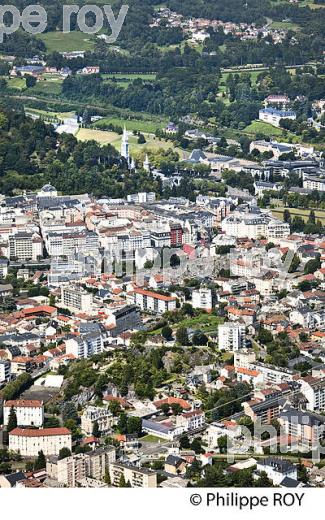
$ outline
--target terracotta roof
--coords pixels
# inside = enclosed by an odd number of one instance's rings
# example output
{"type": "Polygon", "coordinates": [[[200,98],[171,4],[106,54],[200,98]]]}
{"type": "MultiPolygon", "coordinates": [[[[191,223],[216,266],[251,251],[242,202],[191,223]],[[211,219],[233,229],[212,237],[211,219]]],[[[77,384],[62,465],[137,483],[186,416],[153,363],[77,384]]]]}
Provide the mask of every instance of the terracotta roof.
{"type": "Polygon", "coordinates": [[[20,400],[11,400],[5,401],[4,406],[5,407],[27,407],[25,408],[34,407],[42,407],[43,403],[42,401],[38,400],[26,400],[22,399],[20,400]]]}
{"type": "Polygon", "coordinates": [[[26,437],[35,437],[48,436],[67,435],[71,435],[71,431],[68,429],[64,427],[55,428],[33,429],[26,428],[26,429],[21,428],[17,427],[8,434],[10,435],[26,437]]]}
{"type": "Polygon", "coordinates": [[[141,295],[150,297],[165,301],[175,301],[176,299],[175,297],[167,296],[159,294],[154,292],[141,289],[137,288],[134,292],[141,295]]]}

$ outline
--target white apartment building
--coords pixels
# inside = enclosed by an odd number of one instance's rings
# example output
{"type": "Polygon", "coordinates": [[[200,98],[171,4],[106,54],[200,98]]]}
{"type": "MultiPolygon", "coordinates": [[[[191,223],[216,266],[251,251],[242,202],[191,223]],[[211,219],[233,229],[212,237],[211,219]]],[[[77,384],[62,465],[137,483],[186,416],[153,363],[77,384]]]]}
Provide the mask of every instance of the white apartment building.
{"type": "Polygon", "coordinates": [[[135,194],[131,194],[127,196],[127,202],[137,204],[150,203],[155,202],[156,198],[156,196],[154,192],[140,192],[135,194]]]}
{"type": "Polygon", "coordinates": [[[246,342],[246,338],[245,325],[234,322],[227,322],[218,326],[218,344],[220,350],[237,351],[245,347],[246,342]]]}
{"type": "Polygon", "coordinates": [[[99,431],[104,433],[110,431],[114,423],[114,419],[112,414],[108,407],[104,407],[88,406],[83,413],[81,417],[81,428],[87,435],[91,435],[93,431],[94,424],[97,423],[99,428],[99,431]]]}
{"type": "Polygon", "coordinates": [[[122,474],[124,477],[125,481],[130,483],[131,487],[140,488],[157,488],[157,473],[152,470],[145,468],[140,468],[136,466],[126,463],[120,463],[116,462],[109,465],[110,478],[112,485],[118,487],[122,474]]]}
{"type": "Polygon", "coordinates": [[[4,420],[4,424],[7,425],[8,423],[11,408],[13,408],[16,414],[18,426],[27,426],[42,427],[44,420],[44,409],[43,402],[39,400],[27,400],[21,399],[19,400],[9,400],[4,402],[3,408],[4,420]]]}
{"type": "Polygon", "coordinates": [[[311,375],[300,380],[301,386],[300,392],[304,395],[308,402],[306,406],[307,410],[316,411],[320,411],[325,409],[325,378],[319,379],[313,378],[311,375]]]}
{"type": "Polygon", "coordinates": [[[293,376],[297,373],[289,369],[280,367],[277,367],[256,361],[250,365],[250,369],[258,371],[262,376],[264,384],[277,384],[286,383],[293,380],[293,376]]]}
{"type": "Polygon", "coordinates": [[[39,451],[43,451],[44,455],[58,455],[61,449],[65,447],[69,448],[71,451],[72,443],[71,431],[64,427],[58,428],[32,429],[24,429],[17,427],[9,433],[9,450],[20,453],[22,456],[33,457],[37,457],[39,451]]]}
{"type": "Polygon", "coordinates": [[[91,332],[86,334],[68,339],[65,343],[66,349],[66,354],[72,354],[76,359],[82,358],[86,359],[96,354],[100,354],[104,349],[104,343],[103,338],[100,333],[91,332]]]}
{"type": "Polygon", "coordinates": [[[203,427],[205,423],[205,413],[200,410],[193,410],[195,411],[186,412],[181,414],[176,417],[176,428],[182,427],[184,432],[190,432],[199,429],[203,427]]]}
{"type": "Polygon", "coordinates": [[[93,305],[93,295],[80,287],[76,286],[67,286],[61,288],[61,302],[62,306],[67,308],[70,310],[78,312],[91,312],[93,305]]]}
{"type": "Polygon", "coordinates": [[[9,236],[9,249],[10,259],[27,260],[36,260],[43,256],[43,242],[41,237],[37,233],[21,232],[17,233],[9,236]]]}
{"type": "Polygon", "coordinates": [[[141,308],[141,310],[151,312],[162,314],[167,311],[171,311],[176,309],[176,298],[174,297],[162,295],[154,292],[141,289],[135,289],[134,294],[135,304],[141,308]]]}
{"type": "Polygon", "coordinates": [[[324,178],[310,177],[306,177],[303,182],[303,188],[320,191],[323,192],[325,191],[325,180],[324,178]]]}
{"type": "Polygon", "coordinates": [[[0,360],[0,383],[4,383],[3,382],[9,381],[11,372],[11,364],[9,360],[0,360]]]}
{"type": "Polygon", "coordinates": [[[204,310],[208,312],[211,312],[213,307],[212,298],[212,293],[211,289],[206,288],[202,287],[202,288],[193,291],[192,294],[192,304],[193,308],[200,309],[204,310]]]}
{"type": "Polygon", "coordinates": [[[240,238],[248,237],[249,238],[255,239],[263,237],[270,238],[283,238],[290,235],[290,227],[288,223],[282,222],[265,214],[259,213],[245,213],[235,212],[235,213],[225,218],[221,223],[222,231],[228,235],[240,238]]]}
{"type": "Polygon", "coordinates": [[[93,232],[84,231],[74,232],[70,230],[69,232],[49,232],[46,236],[45,240],[47,251],[50,256],[69,256],[80,252],[86,255],[89,254],[98,252],[99,244],[99,238],[97,234],[93,232]]]}
{"type": "Polygon", "coordinates": [[[47,460],[46,467],[46,471],[49,477],[69,487],[75,487],[84,479],[88,477],[98,480],[102,480],[110,464],[116,462],[116,449],[113,447],[105,447],[86,453],[76,454],[66,458],[59,460],[57,456],[50,456],[47,460]]]}

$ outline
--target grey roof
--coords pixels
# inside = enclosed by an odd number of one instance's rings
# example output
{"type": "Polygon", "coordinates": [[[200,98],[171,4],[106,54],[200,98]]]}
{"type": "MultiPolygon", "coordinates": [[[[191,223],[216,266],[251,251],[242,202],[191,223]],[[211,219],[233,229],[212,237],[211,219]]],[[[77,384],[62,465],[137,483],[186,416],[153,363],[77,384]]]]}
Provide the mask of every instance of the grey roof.
{"type": "Polygon", "coordinates": [[[325,423],[325,417],[317,414],[306,411],[299,410],[294,408],[287,408],[282,411],[280,418],[286,418],[292,422],[298,424],[302,424],[310,426],[319,426],[325,423]]]}
{"type": "Polygon", "coordinates": [[[10,484],[11,487],[14,487],[17,483],[18,482],[26,479],[26,477],[24,473],[20,471],[15,472],[5,476],[5,477],[10,484]]]}
{"type": "Polygon", "coordinates": [[[276,472],[277,471],[281,473],[287,473],[293,470],[295,468],[294,467],[291,463],[286,460],[281,459],[274,457],[270,457],[265,459],[258,462],[259,465],[268,466],[274,468],[276,472]]]}
{"type": "Polygon", "coordinates": [[[182,458],[174,455],[168,455],[165,462],[169,465],[176,466],[180,463],[184,461],[182,458]]]}

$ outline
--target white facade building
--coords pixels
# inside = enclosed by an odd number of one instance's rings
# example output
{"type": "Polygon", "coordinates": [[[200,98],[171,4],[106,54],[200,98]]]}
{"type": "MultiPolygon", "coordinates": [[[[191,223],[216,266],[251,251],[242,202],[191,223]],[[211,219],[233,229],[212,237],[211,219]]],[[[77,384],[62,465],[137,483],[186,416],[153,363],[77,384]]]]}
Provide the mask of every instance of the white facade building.
{"type": "Polygon", "coordinates": [[[8,423],[11,408],[13,408],[16,414],[18,426],[27,426],[42,427],[44,420],[44,409],[43,402],[38,400],[25,400],[17,400],[5,401],[3,408],[4,418],[4,424],[7,425],[8,423]]]}
{"type": "Polygon", "coordinates": [[[193,308],[201,309],[207,311],[207,312],[211,312],[213,307],[212,300],[212,293],[211,289],[206,288],[202,287],[202,288],[193,291],[192,294],[192,304],[193,308]]]}
{"type": "Polygon", "coordinates": [[[60,428],[30,429],[24,429],[17,427],[9,433],[9,451],[19,452],[22,456],[33,457],[37,457],[40,450],[43,451],[44,455],[58,455],[61,449],[66,447],[71,450],[72,446],[72,442],[71,431],[64,427],[60,428]]]}
{"type": "Polygon", "coordinates": [[[176,309],[176,298],[174,297],[162,295],[151,291],[147,291],[142,289],[136,289],[134,292],[135,304],[141,308],[141,310],[146,311],[162,314],[167,311],[171,311],[176,309]]]}
{"type": "Polygon", "coordinates": [[[245,331],[245,325],[234,322],[227,322],[218,326],[218,342],[220,350],[237,351],[245,347],[245,340],[246,336],[245,331]]]}
{"type": "Polygon", "coordinates": [[[77,312],[90,312],[93,307],[93,295],[90,293],[77,286],[67,286],[61,288],[61,294],[62,306],[77,312]]]}

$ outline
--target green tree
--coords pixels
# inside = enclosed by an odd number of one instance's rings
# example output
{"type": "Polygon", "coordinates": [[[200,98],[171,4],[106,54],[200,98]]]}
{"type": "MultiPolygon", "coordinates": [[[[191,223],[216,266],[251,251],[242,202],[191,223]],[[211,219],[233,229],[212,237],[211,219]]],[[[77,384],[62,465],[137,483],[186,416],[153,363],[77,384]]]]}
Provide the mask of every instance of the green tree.
{"type": "Polygon", "coordinates": [[[172,328],[168,326],[164,326],[162,329],[161,333],[164,338],[166,341],[170,341],[171,340],[173,336],[172,337],[173,332],[172,328]]]}
{"type": "Polygon", "coordinates": [[[109,470],[106,466],[105,471],[104,481],[109,487],[111,484],[111,480],[109,470]]]}
{"type": "Polygon", "coordinates": [[[35,462],[34,469],[37,470],[43,469],[46,468],[46,459],[43,451],[42,450],[38,452],[38,456],[35,462]]]}
{"type": "Polygon", "coordinates": [[[219,437],[217,441],[219,450],[220,454],[227,453],[228,443],[228,439],[227,435],[223,435],[219,437]]]}
{"type": "Polygon", "coordinates": [[[142,419],[138,417],[134,417],[130,416],[132,417],[128,417],[127,422],[127,433],[130,434],[136,434],[141,435],[142,429],[142,419]]]}
{"type": "Polygon", "coordinates": [[[190,344],[188,336],[187,329],[186,327],[181,327],[177,330],[176,335],[176,339],[179,344],[183,346],[186,346],[190,344]]]}
{"type": "Polygon", "coordinates": [[[171,408],[173,415],[180,415],[183,411],[183,410],[182,406],[178,403],[172,403],[171,408]]]}
{"type": "Polygon", "coordinates": [[[10,432],[17,427],[17,416],[15,411],[13,407],[12,408],[11,406],[8,420],[7,431],[10,432]]]}
{"type": "Polygon", "coordinates": [[[168,414],[170,410],[170,405],[167,403],[163,403],[159,408],[162,412],[164,415],[168,415],[168,414]]]}
{"type": "Polygon", "coordinates": [[[59,452],[58,459],[61,460],[63,459],[71,456],[71,452],[69,448],[65,447],[62,447],[59,452]]]}
{"type": "Polygon", "coordinates": [[[180,448],[183,449],[189,449],[190,447],[190,443],[189,439],[187,435],[182,435],[179,440],[180,444],[180,448]]]}

